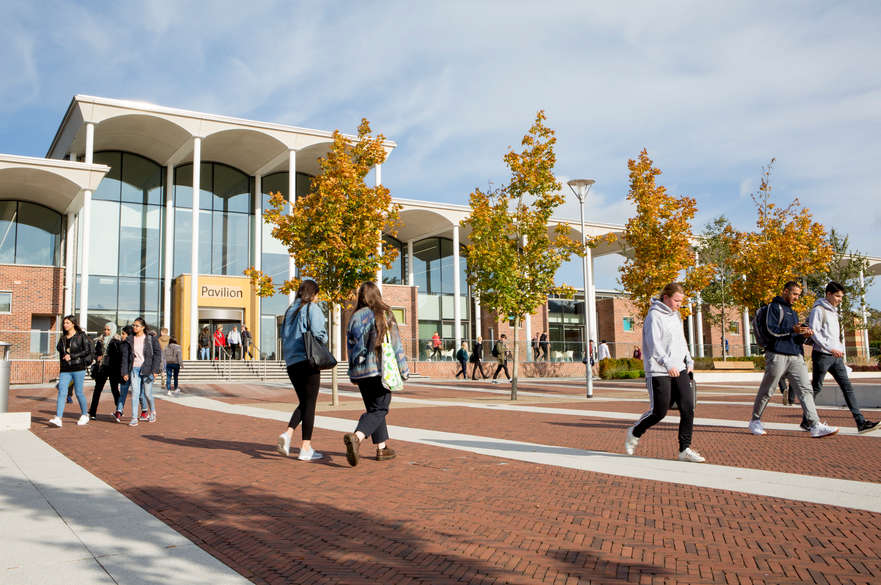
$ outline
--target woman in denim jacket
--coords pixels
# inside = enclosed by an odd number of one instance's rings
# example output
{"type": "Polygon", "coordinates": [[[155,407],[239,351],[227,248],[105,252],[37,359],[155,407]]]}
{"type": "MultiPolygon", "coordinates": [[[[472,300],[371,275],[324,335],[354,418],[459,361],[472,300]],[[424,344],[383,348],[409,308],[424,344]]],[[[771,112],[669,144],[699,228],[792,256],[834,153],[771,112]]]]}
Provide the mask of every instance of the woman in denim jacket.
{"type": "Polygon", "coordinates": [[[372,282],[366,282],[359,288],[356,310],[349,320],[347,334],[349,373],[350,380],[358,386],[367,410],[359,419],[355,432],[344,434],[348,462],[353,466],[358,465],[360,443],[369,434],[377,448],[376,459],[380,461],[392,459],[397,455],[387,446],[388,436],[386,421],[392,394],[382,383],[382,340],[388,330],[402,378],[406,380],[410,375],[397,325],[388,305],[383,302],[378,286],[372,282]]]}
{"type": "Polygon", "coordinates": [[[282,327],[282,346],[287,372],[298,398],[299,403],[292,415],[285,431],[278,438],[276,450],[284,456],[289,456],[291,440],[295,429],[302,421],[302,440],[298,460],[309,461],[321,459],[323,455],[312,448],[311,444],[317,400],[320,387],[320,371],[309,364],[306,354],[304,336],[308,325],[314,337],[323,343],[328,341],[324,315],[319,307],[313,302],[319,290],[317,283],[313,280],[303,280],[298,289],[295,300],[288,308],[285,314],[282,327]]]}

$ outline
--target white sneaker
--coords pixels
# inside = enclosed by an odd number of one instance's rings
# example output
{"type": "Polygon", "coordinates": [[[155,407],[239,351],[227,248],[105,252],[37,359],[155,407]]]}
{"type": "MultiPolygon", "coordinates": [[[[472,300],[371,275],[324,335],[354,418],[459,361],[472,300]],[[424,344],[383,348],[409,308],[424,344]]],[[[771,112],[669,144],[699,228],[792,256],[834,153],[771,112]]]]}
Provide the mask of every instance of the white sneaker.
{"type": "Polygon", "coordinates": [[[810,430],[811,436],[813,438],[820,438],[838,433],[839,428],[830,426],[825,423],[821,422],[817,422],[810,430]]]}
{"type": "Polygon", "coordinates": [[[627,431],[625,442],[625,452],[629,455],[633,455],[639,441],[639,438],[633,435],[633,427],[629,427],[627,431]]]}
{"type": "Polygon", "coordinates": [[[492,382],[493,384],[497,384],[499,383],[497,379],[493,379],[492,382]]]}
{"type": "Polygon", "coordinates": [[[308,451],[301,449],[298,456],[298,460],[305,461],[311,461],[320,459],[324,456],[322,454],[310,448],[308,451]]]}
{"type": "Polygon", "coordinates": [[[749,431],[756,435],[764,435],[768,433],[764,429],[762,424],[760,420],[751,420],[748,425],[749,431]]]}
{"type": "Polygon", "coordinates": [[[56,416],[49,420],[49,425],[51,425],[59,428],[62,427],[62,420],[58,417],[56,416]]]}
{"type": "Polygon", "coordinates": [[[172,396],[173,394],[171,390],[167,390],[167,394],[168,396],[172,396]]]}
{"type": "Polygon", "coordinates": [[[290,438],[283,432],[279,437],[277,443],[277,452],[287,457],[290,453],[290,438]]]}
{"type": "Polygon", "coordinates": [[[79,417],[77,424],[79,426],[83,426],[88,424],[90,419],[88,415],[84,414],[79,417]]]}
{"type": "Polygon", "coordinates": [[[683,451],[679,452],[678,459],[681,461],[701,463],[707,460],[696,451],[690,448],[687,448],[683,451]]]}

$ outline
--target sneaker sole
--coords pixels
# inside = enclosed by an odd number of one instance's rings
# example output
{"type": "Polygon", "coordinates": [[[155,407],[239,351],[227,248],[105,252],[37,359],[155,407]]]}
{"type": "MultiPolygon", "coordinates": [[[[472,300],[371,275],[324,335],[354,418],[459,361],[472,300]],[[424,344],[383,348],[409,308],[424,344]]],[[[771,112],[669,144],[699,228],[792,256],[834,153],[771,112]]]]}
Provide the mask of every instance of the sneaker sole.
{"type": "Polygon", "coordinates": [[[344,443],[346,446],[346,458],[349,464],[353,467],[358,465],[359,461],[359,453],[355,450],[354,441],[354,435],[348,432],[343,438],[344,443]]]}
{"type": "Polygon", "coordinates": [[[811,435],[811,438],[822,438],[834,435],[838,433],[840,429],[837,429],[833,431],[828,433],[816,436],[811,435]]]}
{"type": "Polygon", "coordinates": [[[276,449],[278,453],[286,457],[289,455],[284,449],[284,441],[282,437],[279,437],[277,441],[277,445],[276,449]]]}
{"type": "Polygon", "coordinates": [[[862,430],[858,430],[858,434],[863,434],[868,433],[881,429],[881,424],[877,424],[877,425],[862,430]]]}

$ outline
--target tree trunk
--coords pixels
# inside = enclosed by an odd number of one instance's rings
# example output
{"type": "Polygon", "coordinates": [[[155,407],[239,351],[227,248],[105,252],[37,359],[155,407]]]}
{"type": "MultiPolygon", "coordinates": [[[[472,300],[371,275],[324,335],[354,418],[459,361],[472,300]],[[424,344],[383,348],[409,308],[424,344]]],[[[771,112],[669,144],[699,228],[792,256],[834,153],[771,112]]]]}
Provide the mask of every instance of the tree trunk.
{"type": "MultiPolygon", "coordinates": [[[[331,304],[329,308],[329,325],[328,335],[329,347],[332,355],[338,355],[333,345],[334,341],[335,322],[334,324],[335,305],[331,304]]],[[[331,406],[339,406],[338,383],[337,368],[333,366],[331,376],[332,380],[332,397],[331,406]]]]}
{"type": "Polygon", "coordinates": [[[724,302],[724,295],[722,298],[722,306],[721,304],[722,312],[721,318],[722,328],[722,343],[723,361],[727,361],[727,352],[725,348],[727,320],[725,300],[724,302]]]}
{"type": "Polygon", "coordinates": [[[511,393],[511,400],[516,402],[517,398],[518,369],[517,367],[518,361],[517,357],[518,355],[518,332],[520,319],[517,316],[514,323],[514,337],[513,341],[512,364],[511,393]]]}

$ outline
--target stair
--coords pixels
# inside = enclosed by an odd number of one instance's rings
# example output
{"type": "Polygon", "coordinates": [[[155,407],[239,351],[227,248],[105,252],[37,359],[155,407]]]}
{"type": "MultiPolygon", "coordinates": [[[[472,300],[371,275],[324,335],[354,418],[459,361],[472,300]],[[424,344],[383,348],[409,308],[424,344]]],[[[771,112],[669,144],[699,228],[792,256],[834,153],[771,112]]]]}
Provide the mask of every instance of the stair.
{"type": "MultiPolygon", "coordinates": [[[[219,361],[195,360],[197,361],[184,361],[179,374],[179,383],[204,382],[289,382],[285,362],[280,360],[240,361],[239,360],[219,361]]],[[[339,380],[347,380],[347,362],[341,362],[336,366],[339,380]]],[[[332,370],[328,369],[321,372],[322,381],[331,381],[332,370]]]]}

